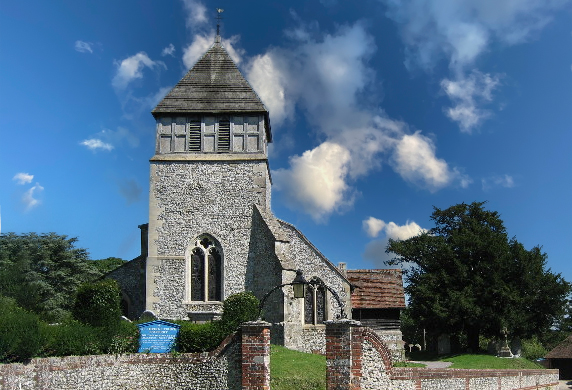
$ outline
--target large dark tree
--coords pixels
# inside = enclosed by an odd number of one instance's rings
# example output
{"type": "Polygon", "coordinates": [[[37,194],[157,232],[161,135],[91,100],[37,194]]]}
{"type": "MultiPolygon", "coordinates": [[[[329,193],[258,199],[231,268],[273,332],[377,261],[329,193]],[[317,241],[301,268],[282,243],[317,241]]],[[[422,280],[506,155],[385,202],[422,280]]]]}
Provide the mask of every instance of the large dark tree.
{"type": "Polygon", "coordinates": [[[546,255],[539,246],[527,251],[516,239],[509,239],[502,220],[497,212],[483,209],[485,202],[474,202],[470,204],[461,203],[443,210],[435,208],[431,218],[436,225],[430,231],[403,241],[390,239],[386,252],[398,255],[389,262],[404,265],[407,285],[406,290],[409,296],[410,313],[417,323],[435,334],[448,333],[465,336],[469,347],[474,351],[478,350],[479,335],[498,336],[505,326],[513,336],[528,337],[549,328],[564,308],[566,296],[570,290],[570,285],[558,274],[553,274],[546,266],[546,255]]]}
{"type": "Polygon", "coordinates": [[[80,284],[92,280],[101,274],[90,263],[86,249],[74,247],[78,239],[52,233],[39,235],[34,233],[18,235],[10,233],[0,235],[0,295],[14,298],[19,306],[37,313],[44,319],[50,321],[58,321],[64,319],[68,314],[73,304],[76,290],[80,284]]]}

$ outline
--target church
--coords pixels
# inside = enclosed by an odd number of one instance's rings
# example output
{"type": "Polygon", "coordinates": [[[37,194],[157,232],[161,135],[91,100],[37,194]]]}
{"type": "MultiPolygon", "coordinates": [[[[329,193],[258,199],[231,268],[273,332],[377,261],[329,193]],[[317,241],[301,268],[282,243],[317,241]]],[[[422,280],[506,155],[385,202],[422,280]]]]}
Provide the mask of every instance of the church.
{"type": "Polygon", "coordinates": [[[271,334],[274,343],[302,351],[324,353],[325,337],[324,321],[338,318],[345,312],[378,331],[399,357],[403,349],[398,315],[405,305],[401,270],[346,270],[345,264],[334,265],[293,225],[275,217],[271,210],[271,176],[268,158],[268,145],[272,140],[269,112],[226,51],[218,34],[212,46],[152,111],[156,124],[156,149],[150,163],[149,222],[141,226],[141,255],[106,276],[118,281],[122,290],[124,315],[136,319],[145,311],[151,311],[159,318],[169,320],[180,319],[202,322],[220,319],[223,299],[235,293],[251,291],[260,299],[274,287],[292,282],[300,269],[306,281],[304,298],[294,298],[293,286],[287,285],[270,294],[264,304],[263,318],[272,324],[271,334]]]}

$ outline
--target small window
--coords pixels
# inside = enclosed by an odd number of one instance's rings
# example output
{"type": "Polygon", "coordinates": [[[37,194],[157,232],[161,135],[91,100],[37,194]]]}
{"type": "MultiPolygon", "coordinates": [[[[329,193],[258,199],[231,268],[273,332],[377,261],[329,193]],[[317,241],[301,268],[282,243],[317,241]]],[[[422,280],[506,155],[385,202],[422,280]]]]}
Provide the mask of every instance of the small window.
{"type": "Polygon", "coordinates": [[[190,261],[189,280],[190,286],[188,286],[189,296],[191,301],[222,301],[222,251],[213,238],[207,235],[203,235],[195,241],[195,247],[191,250],[190,261]]]}
{"type": "Polygon", "coordinates": [[[327,307],[326,291],[320,279],[314,278],[310,285],[306,285],[306,292],[304,302],[304,323],[312,325],[323,324],[327,319],[327,312],[326,305],[327,307]]]}

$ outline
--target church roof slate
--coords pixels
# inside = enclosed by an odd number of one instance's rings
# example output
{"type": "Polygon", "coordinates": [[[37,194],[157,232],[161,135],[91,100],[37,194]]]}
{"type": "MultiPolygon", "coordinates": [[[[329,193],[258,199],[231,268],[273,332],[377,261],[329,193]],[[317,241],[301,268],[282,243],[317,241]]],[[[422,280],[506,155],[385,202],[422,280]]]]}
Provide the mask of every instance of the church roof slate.
{"type": "Polygon", "coordinates": [[[222,113],[235,114],[261,113],[265,115],[266,130],[269,142],[271,142],[271,136],[268,111],[254,90],[243,76],[230,56],[217,37],[217,41],[211,47],[152,111],[153,116],[157,117],[172,114],[200,114],[209,113],[218,114],[222,113]]]}

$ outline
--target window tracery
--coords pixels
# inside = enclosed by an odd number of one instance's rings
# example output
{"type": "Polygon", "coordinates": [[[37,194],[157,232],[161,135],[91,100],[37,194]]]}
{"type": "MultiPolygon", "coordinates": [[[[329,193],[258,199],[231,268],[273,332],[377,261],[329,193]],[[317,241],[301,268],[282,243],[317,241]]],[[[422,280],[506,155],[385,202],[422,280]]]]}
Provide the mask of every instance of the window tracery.
{"type": "Polygon", "coordinates": [[[314,325],[323,324],[327,319],[327,306],[326,291],[322,281],[318,278],[313,278],[306,287],[306,292],[304,300],[304,324],[314,325]]]}
{"type": "Polygon", "coordinates": [[[220,247],[213,238],[207,235],[202,235],[195,241],[195,245],[190,252],[189,268],[188,293],[187,295],[190,301],[222,301],[222,269],[223,265],[222,258],[222,251],[220,247]]]}

